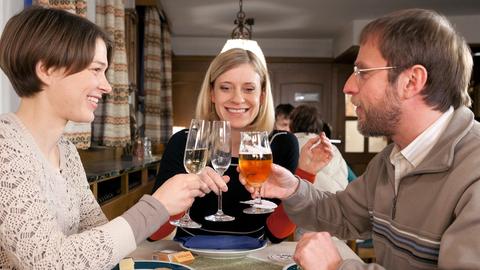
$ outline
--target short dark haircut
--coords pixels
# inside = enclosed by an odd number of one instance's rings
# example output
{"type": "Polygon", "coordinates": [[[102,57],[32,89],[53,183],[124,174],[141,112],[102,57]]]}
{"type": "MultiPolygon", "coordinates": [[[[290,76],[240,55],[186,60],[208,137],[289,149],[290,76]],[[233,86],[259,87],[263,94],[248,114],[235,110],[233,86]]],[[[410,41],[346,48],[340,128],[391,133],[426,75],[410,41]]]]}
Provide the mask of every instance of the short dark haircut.
{"type": "Polygon", "coordinates": [[[113,44],[107,34],[98,26],[86,19],[63,10],[36,6],[32,6],[13,16],[6,24],[0,40],[0,66],[11,82],[17,94],[21,97],[28,97],[33,96],[43,88],[43,84],[36,74],[36,65],[41,61],[46,68],[65,68],[66,75],[74,74],[86,68],[92,63],[95,53],[97,39],[104,40],[107,50],[107,57],[110,63],[113,44]]]}
{"type": "Polygon", "coordinates": [[[301,132],[318,134],[323,131],[323,123],[316,107],[309,105],[300,105],[293,110],[290,116],[290,129],[292,133],[296,133],[301,132]]]}
{"type": "Polygon", "coordinates": [[[275,111],[275,118],[277,118],[279,116],[284,116],[289,117],[291,113],[294,109],[294,106],[290,104],[286,103],[288,104],[280,104],[276,106],[275,111]]]}
{"type": "Polygon", "coordinates": [[[401,72],[417,64],[424,66],[428,73],[428,77],[425,87],[422,91],[422,95],[427,105],[437,110],[444,112],[451,106],[457,108],[462,105],[471,106],[471,100],[467,91],[473,64],[473,59],[465,39],[459,34],[455,30],[448,20],[443,16],[431,10],[415,9],[409,9],[395,12],[370,22],[362,31],[360,38],[360,44],[375,41],[383,57],[388,61],[387,65],[398,67],[389,71],[389,82],[394,83],[401,72]]]}
{"type": "Polygon", "coordinates": [[[322,130],[325,134],[327,138],[331,139],[332,137],[332,128],[330,124],[326,122],[323,122],[323,126],[322,130]]]}

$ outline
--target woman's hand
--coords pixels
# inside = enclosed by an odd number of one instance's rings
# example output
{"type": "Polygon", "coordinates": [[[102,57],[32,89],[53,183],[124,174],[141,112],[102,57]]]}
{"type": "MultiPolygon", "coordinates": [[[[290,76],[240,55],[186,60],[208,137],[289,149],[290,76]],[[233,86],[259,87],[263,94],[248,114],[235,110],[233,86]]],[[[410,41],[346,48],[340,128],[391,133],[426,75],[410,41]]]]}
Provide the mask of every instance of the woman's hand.
{"type": "Polygon", "coordinates": [[[229,176],[221,176],[212,168],[207,166],[203,169],[199,175],[201,180],[206,184],[207,184],[208,188],[216,194],[218,195],[220,190],[223,192],[229,191],[226,183],[230,180],[229,176]]]}
{"type": "Polygon", "coordinates": [[[167,210],[170,216],[178,214],[188,209],[193,203],[196,196],[202,197],[211,190],[208,185],[201,180],[199,175],[193,174],[177,174],[169,179],[153,193],[153,197],[160,201],[167,210]]]}
{"type": "MultiPolygon", "coordinates": [[[[261,188],[260,195],[261,197],[276,198],[283,199],[288,197],[295,192],[299,184],[299,180],[288,170],[276,164],[271,164],[271,172],[267,180],[263,184],[261,188]]],[[[247,184],[244,176],[240,172],[239,179],[240,181],[252,195],[252,197],[258,196],[255,193],[255,189],[247,184]]],[[[236,171],[240,171],[238,166],[236,171]]]]}
{"type": "Polygon", "coordinates": [[[306,143],[301,149],[300,154],[298,168],[302,170],[312,174],[316,174],[328,164],[331,160],[333,156],[333,149],[331,144],[329,140],[323,132],[319,136],[309,139],[306,143]]]}

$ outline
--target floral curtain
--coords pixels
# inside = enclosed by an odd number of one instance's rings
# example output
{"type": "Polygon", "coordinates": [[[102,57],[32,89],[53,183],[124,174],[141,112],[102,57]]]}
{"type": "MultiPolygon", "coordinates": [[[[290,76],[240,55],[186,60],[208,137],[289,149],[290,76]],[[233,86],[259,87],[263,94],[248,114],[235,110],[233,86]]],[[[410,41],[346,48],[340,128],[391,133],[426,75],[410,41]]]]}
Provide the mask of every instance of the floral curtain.
{"type": "Polygon", "coordinates": [[[130,134],[128,76],[128,70],[125,43],[125,13],[123,0],[96,0],[96,24],[104,28],[110,34],[114,44],[113,55],[107,75],[107,78],[112,86],[113,90],[109,95],[106,95],[95,112],[96,117],[93,123],[93,140],[99,144],[107,146],[124,146],[131,141],[130,134]]]}
{"type": "Polygon", "coordinates": [[[150,138],[155,144],[168,142],[171,135],[172,127],[172,85],[171,87],[172,68],[171,64],[172,58],[172,54],[170,42],[170,34],[166,23],[162,22],[156,7],[149,7],[145,10],[144,51],[144,84],[145,106],[145,136],[150,138]]]}
{"type": "Polygon", "coordinates": [[[87,8],[87,1],[85,0],[37,0],[33,2],[39,5],[48,7],[52,7],[69,11],[69,12],[77,14],[84,17],[86,16],[87,8]]]}
{"type": "MultiPolygon", "coordinates": [[[[80,123],[69,121],[65,129],[64,134],[67,138],[71,140],[76,146],[78,148],[84,149],[90,147],[91,141],[91,123],[80,123]]],[[[87,12],[87,4],[86,0],[35,0],[33,4],[61,9],[66,10],[72,13],[85,17],[87,12]]]]}
{"type": "Polygon", "coordinates": [[[161,41],[162,49],[163,70],[162,71],[163,75],[162,82],[161,109],[161,136],[160,143],[167,143],[169,139],[172,134],[173,120],[172,89],[172,59],[171,36],[170,31],[167,23],[162,23],[162,37],[161,41]]]}

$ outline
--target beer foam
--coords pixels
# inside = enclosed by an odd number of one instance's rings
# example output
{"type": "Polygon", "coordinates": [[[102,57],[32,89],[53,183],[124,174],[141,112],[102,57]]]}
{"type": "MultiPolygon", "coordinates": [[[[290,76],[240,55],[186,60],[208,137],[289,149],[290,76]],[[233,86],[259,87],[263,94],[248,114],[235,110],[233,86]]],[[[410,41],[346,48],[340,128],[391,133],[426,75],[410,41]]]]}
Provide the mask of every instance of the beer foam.
{"type": "Polygon", "coordinates": [[[246,145],[242,145],[244,146],[240,149],[239,154],[245,155],[250,154],[270,154],[272,153],[270,148],[265,147],[246,145]]]}

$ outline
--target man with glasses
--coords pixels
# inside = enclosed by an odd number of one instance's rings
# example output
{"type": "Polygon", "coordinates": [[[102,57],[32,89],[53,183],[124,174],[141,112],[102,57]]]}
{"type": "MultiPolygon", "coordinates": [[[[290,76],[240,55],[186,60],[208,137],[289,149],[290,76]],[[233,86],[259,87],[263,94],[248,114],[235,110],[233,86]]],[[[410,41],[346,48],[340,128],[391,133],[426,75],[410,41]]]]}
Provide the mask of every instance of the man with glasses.
{"type": "MultiPolygon", "coordinates": [[[[395,12],[371,22],[363,29],[360,38],[360,47],[353,73],[345,84],[344,93],[350,95],[358,116],[358,129],[364,136],[388,136],[393,142],[372,159],[363,175],[348,185],[345,191],[334,194],[319,192],[305,181],[298,179],[286,170],[274,165],[269,179],[263,186],[261,197],[275,197],[283,199],[283,205],[290,218],[297,224],[308,229],[325,232],[307,234],[299,241],[294,257],[297,263],[305,269],[480,269],[480,168],[480,127],[468,107],[471,103],[467,90],[472,68],[472,56],[465,41],[444,17],[432,11],[413,9],[395,12]],[[355,260],[342,260],[330,238],[330,233],[344,239],[365,238],[372,236],[378,264],[367,265],[355,260]]],[[[318,140],[312,139],[302,149],[298,172],[301,177],[317,171],[331,159],[328,140],[320,135],[320,145],[310,149],[318,140]]]]}

